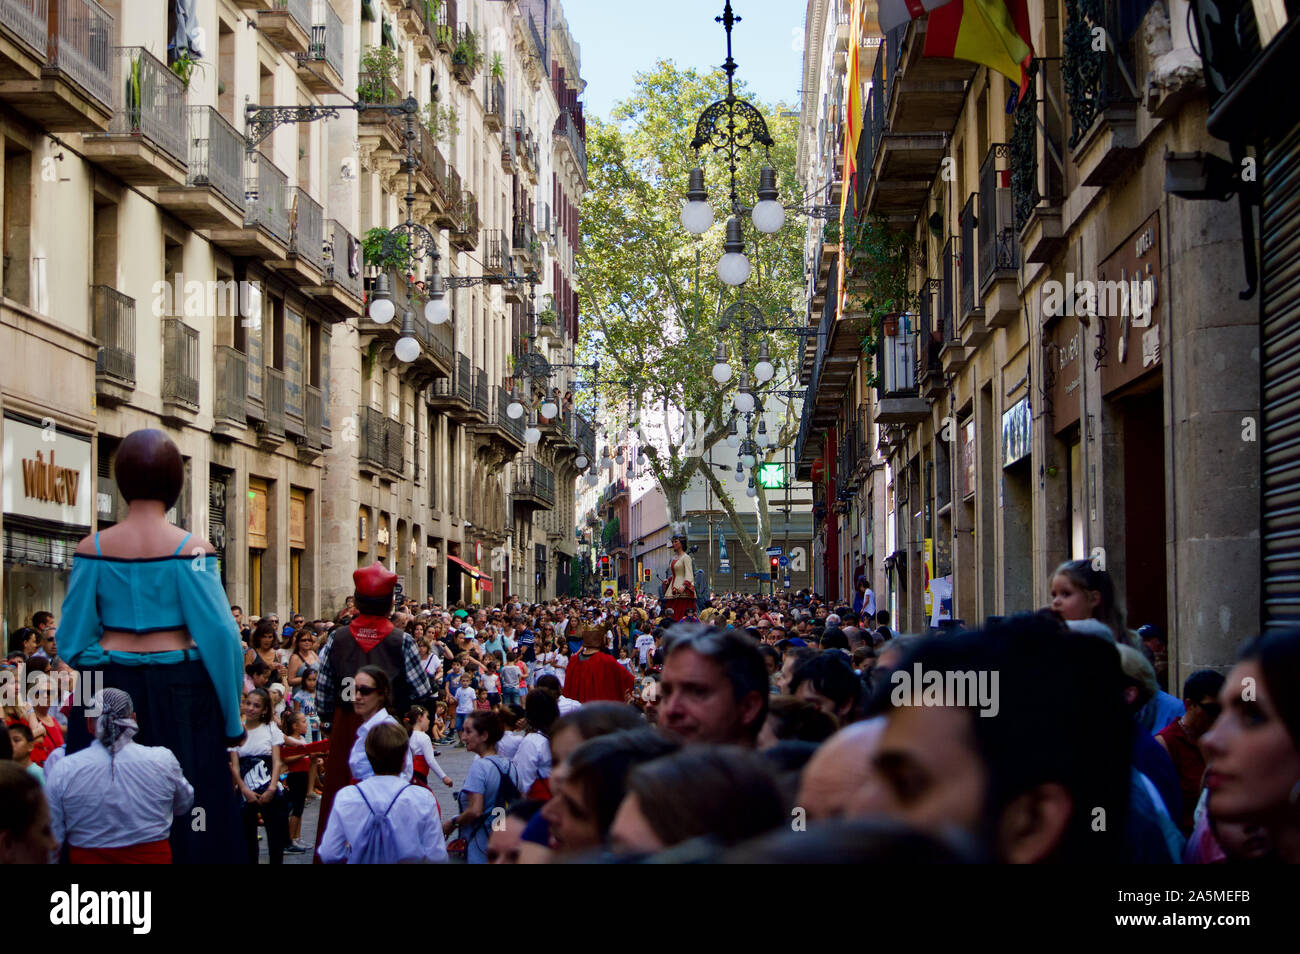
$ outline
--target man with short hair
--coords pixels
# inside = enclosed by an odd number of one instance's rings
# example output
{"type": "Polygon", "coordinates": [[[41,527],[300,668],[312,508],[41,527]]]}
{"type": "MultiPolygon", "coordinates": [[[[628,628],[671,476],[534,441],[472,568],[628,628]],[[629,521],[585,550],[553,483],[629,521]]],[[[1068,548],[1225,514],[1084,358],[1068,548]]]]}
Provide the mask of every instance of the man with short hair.
{"type": "Polygon", "coordinates": [[[854,721],[861,691],[861,682],[855,675],[848,659],[841,651],[827,650],[802,661],[795,666],[789,685],[789,692],[797,698],[814,703],[825,712],[837,718],[842,726],[854,721]]]}
{"type": "Polygon", "coordinates": [[[767,714],[769,695],[769,680],[765,662],[753,640],[733,630],[718,631],[697,625],[676,625],[665,635],[658,718],[660,727],[688,743],[717,743],[754,747],[767,714]]]}
{"type": "Polygon", "coordinates": [[[1190,835],[1194,822],[1195,808],[1198,801],[1206,764],[1199,747],[1199,740],[1212,726],[1221,709],[1217,698],[1225,680],[1223,675],[1211,669],[1201,669],[1190,675],[1183,686],[1184,714],[1176,718],[1154,736],[1155,740],[1170,756],[1178,776],[1183,797],[1181,818],[1178,823],[1184,835],[1190,835]]]}

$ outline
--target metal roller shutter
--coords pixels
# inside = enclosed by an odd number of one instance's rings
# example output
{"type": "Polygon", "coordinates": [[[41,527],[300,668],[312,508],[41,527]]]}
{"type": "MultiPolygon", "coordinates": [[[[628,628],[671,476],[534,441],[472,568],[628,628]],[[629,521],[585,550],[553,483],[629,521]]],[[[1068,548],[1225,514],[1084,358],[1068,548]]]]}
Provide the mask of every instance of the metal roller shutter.
{"type": "Polygon", "coordinates": [[[1263,208],[1261,220],[1262,290],[1262,345],[1263,473],[1262,488],[1264,625],[1269,628],[1300,624],[1300,125],[1265,152],[1263,166],[1263,208]]]}

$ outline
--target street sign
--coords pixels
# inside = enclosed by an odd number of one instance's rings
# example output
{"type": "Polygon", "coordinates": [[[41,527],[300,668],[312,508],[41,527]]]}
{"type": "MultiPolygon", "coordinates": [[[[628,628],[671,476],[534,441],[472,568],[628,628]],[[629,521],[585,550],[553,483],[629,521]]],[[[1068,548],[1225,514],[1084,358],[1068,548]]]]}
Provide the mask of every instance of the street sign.
{"type": "Polygon", "coordinates": [[[791,588],[791,580],[788,576],[784,578],[784,588],[791,588]]]}
{"type": "Polygon", "coordinates": [[[393,595],[394,601],[394,605],[400,607],[403,601],[404,585],[404,577],[399,576],[396,582],[393,595]]]}
{"type": "Polygon", "coordinates": [[[790,562],[789,558],[784,555],[780,557],[778,562],[781,567],[787,567],[790,562]]]}
{"type": "Polygon", "coordinates": [[[766,555],[770,557],[773,556],[781,556],[783,553],[783,548],[780,546],[774,546],[766,548],[766,555]]]}
{"type": "Polygon", "coordinates": [[[777,463],[762,463],[758,470],[758,483],[766,489],[780,489],[786,487],[786,473],[784,465],[777,463]]]}
{"type": "Polygon", "coordinates": [[[743,576],[748,579],[767,579],[767,574],[751,573],[747,573],[743,576]]]}
{"type": "Polygon", "coordinates": [[[724,573],[731,573],[731,567],[729,559],[722,559],[719,564],[719,572],[724,573]]]}

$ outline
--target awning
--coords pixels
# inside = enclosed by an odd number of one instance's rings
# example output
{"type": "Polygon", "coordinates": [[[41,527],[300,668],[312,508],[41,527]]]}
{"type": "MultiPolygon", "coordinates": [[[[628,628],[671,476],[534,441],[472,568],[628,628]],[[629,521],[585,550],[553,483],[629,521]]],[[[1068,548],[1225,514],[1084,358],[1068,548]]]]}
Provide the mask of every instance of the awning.
{"type": "Polygon", "coordinates": [[[489,577],[484,576],[479,579],[479,589],[483,592],[492,592],[492,581],[489,577]]]}
{"type": "Polygon", "coordinates": [[[448,559],[459,566],[465,571],[469,573],[473,579],[481,579],[486,576],[474,566],[454,555],[448,554],[448,559]]]}

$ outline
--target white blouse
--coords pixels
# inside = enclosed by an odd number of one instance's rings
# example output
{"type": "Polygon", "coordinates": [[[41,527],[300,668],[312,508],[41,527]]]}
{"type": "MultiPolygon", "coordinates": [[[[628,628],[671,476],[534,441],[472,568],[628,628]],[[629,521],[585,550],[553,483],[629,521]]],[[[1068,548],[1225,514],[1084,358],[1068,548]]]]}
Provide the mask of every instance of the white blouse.
{"type": "MultiPolygon", "coordinates": [[[[348,763],[352,778],[358,781],[371,777],[375,774],[365,751],[365,739],[371,729],[384,723],[401,724],[382,707],[357,729],[357,736],[350,753],[348,763]]],[[[408,746],[403,769],[400,777],[407,782],[411,780],[413,773],[413,762],[409,744],[408,746]]]]}

